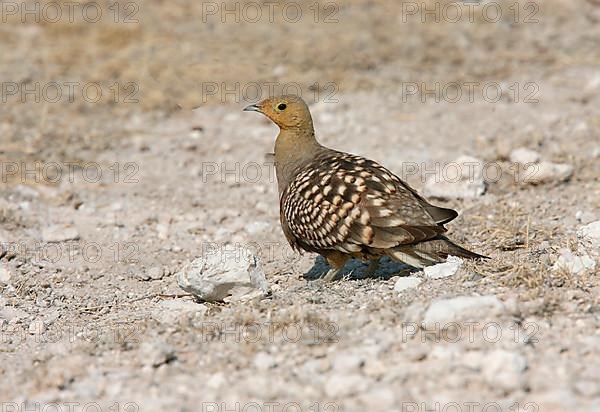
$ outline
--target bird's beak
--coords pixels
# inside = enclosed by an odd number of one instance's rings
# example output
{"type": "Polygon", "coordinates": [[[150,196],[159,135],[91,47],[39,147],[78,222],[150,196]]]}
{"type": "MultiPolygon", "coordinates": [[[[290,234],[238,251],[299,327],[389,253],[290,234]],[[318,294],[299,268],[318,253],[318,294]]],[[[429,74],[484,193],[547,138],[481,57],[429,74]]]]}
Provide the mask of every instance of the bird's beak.
{"type": "Polygon", "coordinates": [[[252,104],[252,105],[247,106],[242,110],[245,111],[252,111],[261,112],[261,111],[260,107],[256,104],[252,104]]]}

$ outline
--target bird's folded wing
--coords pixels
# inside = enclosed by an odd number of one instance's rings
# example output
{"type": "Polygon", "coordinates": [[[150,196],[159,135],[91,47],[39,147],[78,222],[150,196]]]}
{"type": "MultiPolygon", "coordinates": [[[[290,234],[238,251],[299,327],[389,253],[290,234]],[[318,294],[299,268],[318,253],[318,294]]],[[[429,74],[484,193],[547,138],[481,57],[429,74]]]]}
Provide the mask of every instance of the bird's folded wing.
{"type": "Polygon", "coordinates": [[[415,243],[435,237],[446,231],[426,209],[429,205],[408,186],[386,169],[376,163],[360,157],[346,154],[338,154],[317,160],[317,164],[299,173],[284,192],[281,201],[281,218],[285,233],[292,246],[300,246],[310,250],[333,249],[348,253],[359,253],[366,247],[376,249],[385,249],[405,244],[415,243]]]}

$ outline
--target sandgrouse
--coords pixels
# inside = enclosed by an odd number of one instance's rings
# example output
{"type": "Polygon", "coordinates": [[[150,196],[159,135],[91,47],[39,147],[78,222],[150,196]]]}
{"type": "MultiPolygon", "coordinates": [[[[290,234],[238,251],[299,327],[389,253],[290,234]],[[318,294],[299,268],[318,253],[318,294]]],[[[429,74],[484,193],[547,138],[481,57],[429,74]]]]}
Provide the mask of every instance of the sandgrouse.
{"type": "Polygon", "coordinates": [[[371,262],[368,272],[373,272],[377,266],[378,259],[384,255],[419,268],[441,262],[449,255],[473,258],[485,257],[456,245],[443,235],[446,230],[443,225],[458,216],[457,211],[432,205],[407,184],[384,167],[375,162],[362,157],[326,148],[316,140],[311,115],[305,102],[297,96],[285,95],[270,98],[246,107],[243,111],[256,111],[265,115],[281,129],[275,143],[275,165],[280,197],[280,219],[284,234],[294,250],[318,253],[326,258],[332,269],[322,279],[329,281],[334,279],[347,260],[353,257],[371,262]]]}

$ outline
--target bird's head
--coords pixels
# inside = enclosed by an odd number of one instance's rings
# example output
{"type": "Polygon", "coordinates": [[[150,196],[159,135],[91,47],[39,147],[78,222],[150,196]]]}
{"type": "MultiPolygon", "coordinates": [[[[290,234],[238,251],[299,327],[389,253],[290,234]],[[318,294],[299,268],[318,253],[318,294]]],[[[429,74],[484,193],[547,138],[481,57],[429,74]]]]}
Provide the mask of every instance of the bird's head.
{"type": "Polygon", "coordinates": [[[249,106],[245,107],[243,111],[256,111],[262,113],[282,129],[302,129],[309,128],[312,132],[312,119],[307,105],[300,97],[293,95],[282,95],[284,96],[271,97],[249,106]]]}

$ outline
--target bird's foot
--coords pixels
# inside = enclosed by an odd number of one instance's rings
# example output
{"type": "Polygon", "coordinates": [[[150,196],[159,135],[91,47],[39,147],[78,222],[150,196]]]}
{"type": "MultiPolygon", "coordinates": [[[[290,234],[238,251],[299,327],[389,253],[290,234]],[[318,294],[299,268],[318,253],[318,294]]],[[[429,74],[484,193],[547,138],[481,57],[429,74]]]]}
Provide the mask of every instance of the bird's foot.
{"type": "Polygon", "coordinates": [[[332,268],[320,279],[324,282],[330,282],[334,280],[337,276],[341,269],[342,268],[332,268]]]}

